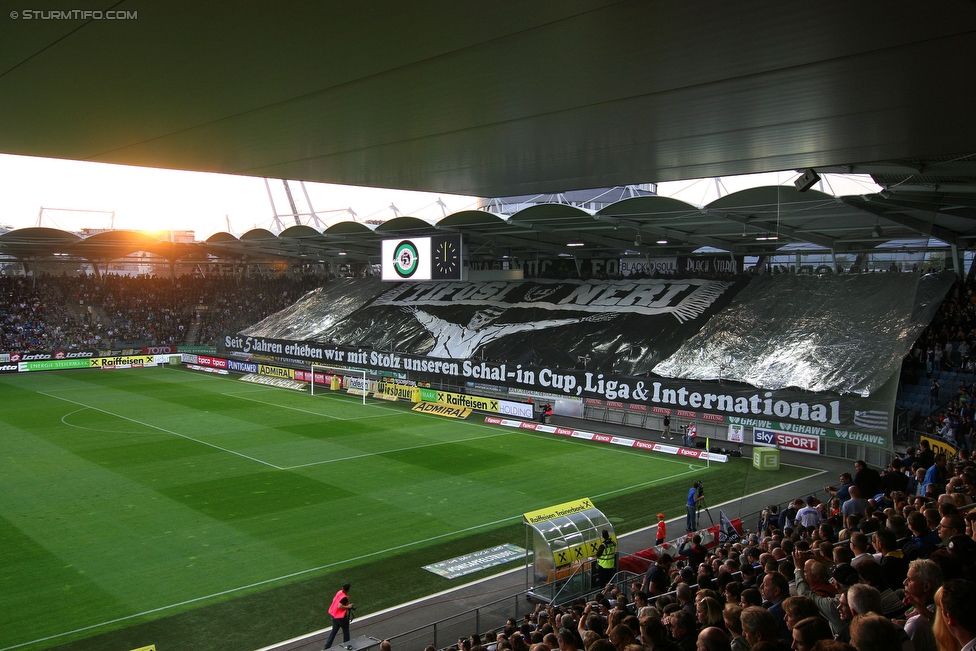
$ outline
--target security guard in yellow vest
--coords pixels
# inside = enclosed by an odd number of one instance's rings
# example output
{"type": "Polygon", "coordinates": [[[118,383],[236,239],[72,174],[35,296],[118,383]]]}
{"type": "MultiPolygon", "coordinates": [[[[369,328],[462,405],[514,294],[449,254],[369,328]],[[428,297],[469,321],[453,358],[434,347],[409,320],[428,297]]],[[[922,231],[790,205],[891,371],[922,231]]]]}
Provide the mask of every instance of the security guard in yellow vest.
{"type": "Polygon", "coordinates": [[[600,588],[606,585],[612,579],[615,573],[616,561],[616,541],[612,538],[607,530],[602,530],[602,540],[600,545],[597,550],[598,578],[600,588]]]}

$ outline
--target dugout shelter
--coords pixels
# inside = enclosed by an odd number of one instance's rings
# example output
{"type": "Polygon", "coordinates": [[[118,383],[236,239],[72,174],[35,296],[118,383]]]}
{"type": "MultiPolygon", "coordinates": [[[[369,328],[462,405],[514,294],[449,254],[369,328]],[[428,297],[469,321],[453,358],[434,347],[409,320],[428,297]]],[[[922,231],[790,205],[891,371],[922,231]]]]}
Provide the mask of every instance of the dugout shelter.
{"type": "Polygon", "coordinates": [[[615,541],[616,536],[612,525],[606,515],[595,506],[588,497],[579,500],[549,507],[522,515],[526,528],[526,549],[531,550],[532,558],[527,564],[527,593],[529,597],[547,603],[564,603],[592,592],[597,572],[595,558],[602,539],[602,531],[606,530],[615,541]]]}

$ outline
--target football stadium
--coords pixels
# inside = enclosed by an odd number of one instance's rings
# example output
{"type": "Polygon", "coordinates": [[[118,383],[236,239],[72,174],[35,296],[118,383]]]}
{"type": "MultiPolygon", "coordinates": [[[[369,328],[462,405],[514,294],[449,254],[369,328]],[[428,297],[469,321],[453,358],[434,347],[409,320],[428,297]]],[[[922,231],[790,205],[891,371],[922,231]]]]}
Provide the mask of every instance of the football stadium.
{"type": "Polygon", "coordinates": [[[407,7],[291,5],[283,8],[115,5],[76,9],[26,8],[9,12],[0,80],[0,154],[247,176],[267,190],[272,217],[266,225],[211,233],[61,227],[49,215],[108,211],[42,206],[32,226],[18,214],[1,215],[0,265],[0,651],[578,651],[776,651],[970,650],[976,635],[969,611],[976,596],[976,425],[976,220],[976,134],[966,109],[976,98],[965,64],[976,55],[975,5],[945,2],[929,17],[897,5],[827,6],[803,21],[789,8],[765,2],[738,8],[595,1],[561,6],[407,7]],[[306,181],[471,195],[478,207],[421,218],[390,205],[391,218],[360,220],[351,208],[315,210],[306,181]]]}

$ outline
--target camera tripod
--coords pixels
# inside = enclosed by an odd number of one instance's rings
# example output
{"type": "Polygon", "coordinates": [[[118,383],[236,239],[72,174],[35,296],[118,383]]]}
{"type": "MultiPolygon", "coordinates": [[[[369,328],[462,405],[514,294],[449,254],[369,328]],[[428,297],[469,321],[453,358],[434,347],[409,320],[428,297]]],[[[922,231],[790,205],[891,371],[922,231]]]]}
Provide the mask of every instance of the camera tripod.
{"type": "Polygon", "coordinates": [[[702,498],[697,502],[696,507],[696,522],[700,524],[700,514],[703,509],[708,516],[711,524],[714,526],[714,521],[709,509],[706,503],[706,499],[704,496],[704,491],[702,488],[702,498]]]}

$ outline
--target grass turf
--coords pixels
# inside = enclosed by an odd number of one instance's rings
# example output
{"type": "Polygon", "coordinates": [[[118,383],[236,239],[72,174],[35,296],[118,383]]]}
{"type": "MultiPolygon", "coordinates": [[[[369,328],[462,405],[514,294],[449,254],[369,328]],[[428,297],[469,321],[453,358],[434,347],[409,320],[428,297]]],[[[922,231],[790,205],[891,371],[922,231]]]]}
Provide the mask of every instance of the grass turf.
{"type": "Polygon", "coordinates": [[[356,583],[360,616],[451,586],[452,582],[420,569],[424,565],[506,542],[525,545],[521,513],[587,495],[610,517],[619,533],[651,525],[658,510],[679,517],[691,477],[708,481],[710,503],[715,504],[808,474],[808,470],[786,466],[778,473],[753,472],[748,459],[713,465],[570,439],[485,425],[479,417],[463,422],[408,412],[403,404],[371,403],[364,407],[356,397],[328,393],[320,397],[242,383],[236,379],[169,369],[0,375],[0,649],[131,649],[153,643],[160,649],[252,649],[327,626],[326,601],[340,582],[356,583]]]}

